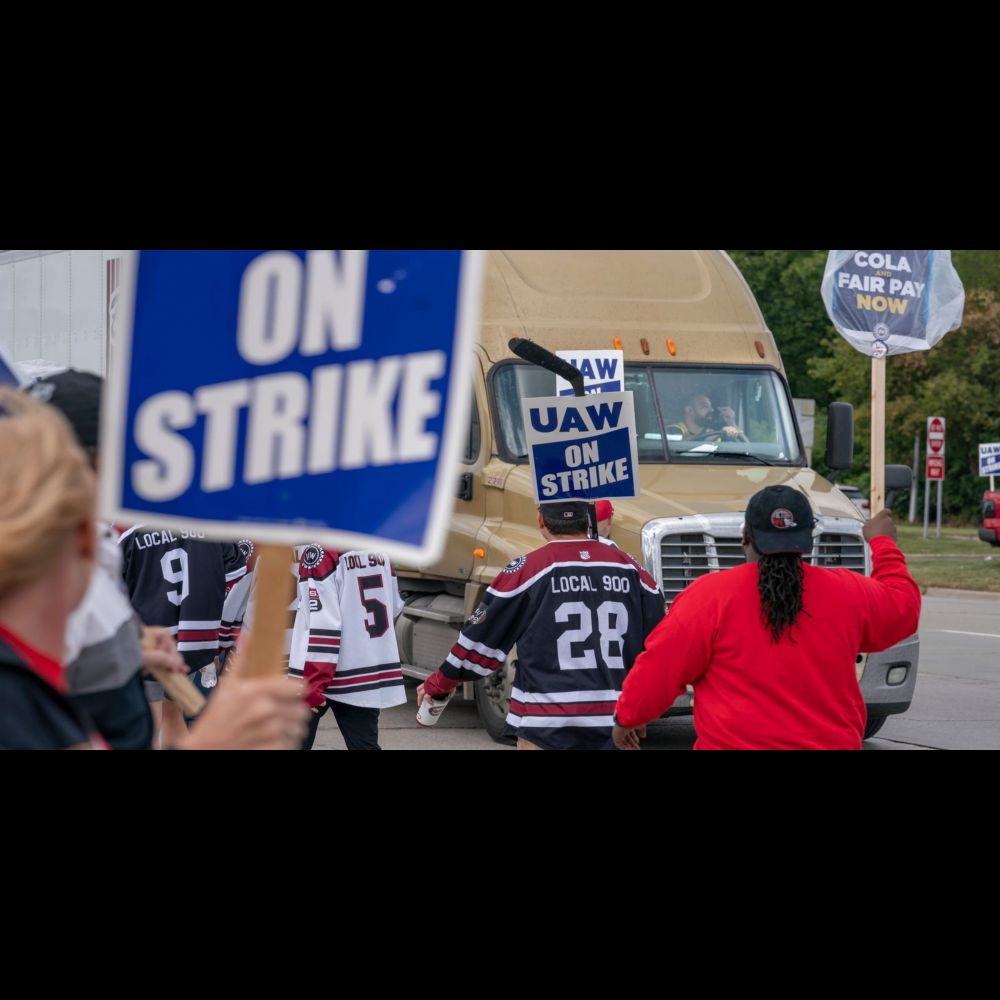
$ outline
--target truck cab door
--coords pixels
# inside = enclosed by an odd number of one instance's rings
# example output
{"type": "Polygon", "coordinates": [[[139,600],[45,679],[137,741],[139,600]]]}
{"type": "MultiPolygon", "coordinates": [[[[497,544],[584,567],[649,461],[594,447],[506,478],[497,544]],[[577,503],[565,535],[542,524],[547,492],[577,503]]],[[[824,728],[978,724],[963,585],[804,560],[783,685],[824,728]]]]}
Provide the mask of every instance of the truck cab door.
{"type": "Polygon", "coordinates": [[[483,467],[491,460],[492,440],[489,430],[489,415],[486,405],[485,387],[480,368],[476,369],[473,388],[468,431],[455,485],[455,504],[445,547],[440,561],[428,570],[431,574],[454,580],[468,580],[477,561],[473,554],[486,514],[486,500],[483,482],[483,467]]]}

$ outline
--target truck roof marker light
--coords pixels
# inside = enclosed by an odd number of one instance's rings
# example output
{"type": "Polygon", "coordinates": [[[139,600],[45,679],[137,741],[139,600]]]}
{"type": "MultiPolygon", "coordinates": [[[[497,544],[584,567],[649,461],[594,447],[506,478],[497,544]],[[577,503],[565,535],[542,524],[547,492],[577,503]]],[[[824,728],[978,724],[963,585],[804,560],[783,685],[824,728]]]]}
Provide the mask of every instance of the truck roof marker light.
{"type": "Polygon", "coordinates": [[[623,344],[621,338],[617,336],[613,337],[613,345],[614,349],[619,350],[623,350],[623,344]]]}
{"type": "Polygon", "coordinates": [[[669,353],[672,357],[676,355],[676,345],[673,339],[667,338],[665,342],[669,353]]]}
{"type": "Polygon", "coordinates": [[[477,558],[484,558],[486,554],[485,550],[482,548],[477,548],[473,550],[473,555],[477,558]]]}
{"type": "Polygon", "coordinates": [[[644,337],[640,339],[640,345],[644,354],[648,356],[650,352],[649,341],[644,337]]]}
{"type": "Polygon", "coordinates": [[[765,357],[765,349],[763,343],[759,340],[755,340],[754,344],[758,354],[762,359],[765,357]]]}

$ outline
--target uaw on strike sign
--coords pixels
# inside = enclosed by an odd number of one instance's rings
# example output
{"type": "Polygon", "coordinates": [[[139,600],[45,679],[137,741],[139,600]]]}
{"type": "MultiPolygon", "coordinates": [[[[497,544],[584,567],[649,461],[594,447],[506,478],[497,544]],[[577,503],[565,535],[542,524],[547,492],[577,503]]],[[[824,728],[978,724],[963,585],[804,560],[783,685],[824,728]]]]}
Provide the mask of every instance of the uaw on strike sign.
{"type": "Polygon", "coordinates": [[[245,251],[142,251],[129,256],[122,294],[121,338],[112,364],[102,423],[102,511],[110,519],[181,528],[197,527],[216,539],[251,536],[269,542],[323,541],[344,547],[379,547],[399,559],[433,560],[440,551],[453,501],[454,460],[468,428],[469,372],[478,325],[484,251],[249,250],[245,251]]]}
{"type": "MultiPolygon", "coordinates": [[[[555,351],[557,356],[567,361],[581,372],[584,382],[583,388],[585,394],[624,391],[624,352],[620,350],[592,350],[570,351],[555,351]]],[[[556,381],[556,394],[561,396],[574,395],[574,388],[567,380],[557,376],[556,381]]]]}
{"type": "Polygon", "coordinates": [[[638,496],[638,476],[633,392],[601,392],[590,396],[526,398],[522,400],[522,411],[537,499],[541,502],[574,499],[585,500],[638,496]]]}
{"type": "Polygon", "coordinates": [[[823,300],[831,320],[840,334],[862,353],[877,358],[931,348],[948,332],[961,325],[964,303],[964,288],[951,262],[951,252],[947,250],[830,250],[821,287],[823,300]]]}

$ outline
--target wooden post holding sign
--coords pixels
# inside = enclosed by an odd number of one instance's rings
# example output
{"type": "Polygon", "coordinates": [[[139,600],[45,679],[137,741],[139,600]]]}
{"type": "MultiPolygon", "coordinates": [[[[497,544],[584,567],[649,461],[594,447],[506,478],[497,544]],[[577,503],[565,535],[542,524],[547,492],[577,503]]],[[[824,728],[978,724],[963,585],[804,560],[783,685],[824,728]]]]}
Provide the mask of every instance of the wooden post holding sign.
{"type": "Polygon", "coordinates": [[[820,291],[829,316],[838,332],[858,350],[872,358],[871,407],[871,513],[874,517],[885,505],[885,450],[886,356],[929,349],[949,331],[960,326],[964,305],[964,289],[951,261],[950,250],[830,250],[820,291]]]}
{"type": "Polygon", "coordinates": [[[886,359],[884,355],[873,356],[871,364],[871,433],[870,456],[870,511],[872,516],[882,510],[885,504],[885,432],[886,370],[886,359]]]}
{"type": "MultiPolygon", "coordinates": [[[[194,684],[188,675],[150,664],[146,669],[163,687],[166,692],[188,717],[196,716],[202,709],[206,703],[205,697],[194,684]]],[[[155,629],[143,626],[141,645],[143,650],[155,649],[159,643],[155,629]]]]}
{"type": "Polygon", "coordinates": [[[343,549],[378,549],[393,558],[419,564],[436,561],[446,540],[461,441],[468,430],[471,370],[487,252],[451,250],[255,250],[251,251],[140,251],[125,258],[119,311],[120,328],[102,411],[101,513],[109,520],[204,532],[205,537],[223,540],[251,537],[261,543],[250,641],[240,652],[241,671],[252,676],[280,672],[291,587],[289,545],[316,542],[343,549]]]}
{"type": "Polygon", "coordinates": [[[263,543],[260,547],[255,570],[254,593],[254,621],[245,647],[241,648],[238,660],[238,670],[243,676],[252,677],[268,676],[282,671],[285,632],[287,625],[287,610],[294,596],[294,579],[289,572],[289,564],[294,561],[294,550],[286,546],[263,543]]]}

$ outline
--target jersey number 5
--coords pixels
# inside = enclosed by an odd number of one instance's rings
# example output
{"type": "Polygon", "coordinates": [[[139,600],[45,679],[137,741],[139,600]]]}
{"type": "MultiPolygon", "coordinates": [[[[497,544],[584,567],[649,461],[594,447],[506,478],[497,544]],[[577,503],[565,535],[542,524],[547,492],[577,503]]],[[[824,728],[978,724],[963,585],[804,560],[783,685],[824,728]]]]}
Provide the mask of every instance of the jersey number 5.
{"type": "Polygon", "coordinates": [[[389,623],[387,606],[380,600],[367,596],[366,591],[384,589],[384,582],[382,576],[378,574],[358,577],[358,582],[362,604],[367,613],[365,619],[364,626],[370,638],[378,638],[386,633],[389,623]]]}

